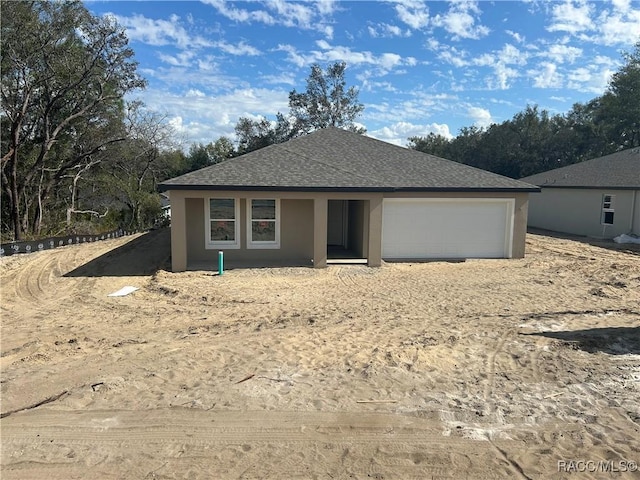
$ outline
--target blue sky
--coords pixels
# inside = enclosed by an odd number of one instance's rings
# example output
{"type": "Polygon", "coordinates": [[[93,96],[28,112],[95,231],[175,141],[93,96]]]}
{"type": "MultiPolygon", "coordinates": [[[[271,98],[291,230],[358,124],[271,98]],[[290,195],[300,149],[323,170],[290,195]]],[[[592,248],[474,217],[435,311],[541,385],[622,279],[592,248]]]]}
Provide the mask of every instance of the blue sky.
{"type": "Polygon", "coordinates": [[[623,64],[622,51],[630,52],[640,37],[640,2],[627,0],[594,1],[419,1],[292,1],[272,0],[245,2],[207,0],[196,1],[86,1],[85,6],[96,15],[113,15],[125,28],[143,76],[150,82],[147,89],[134,95],[153,109],[165,114],[186,144],[211,142],[223,135],[234,138],[233,129],[240,116],[274,118],[277,112],[288,112],[288,93],[293,89],[304,91],[312,63],[324,66],[338,59],[347,62],[347,83],[360,89],[359,99],[366,107],[358,122],[366,127],[370,136],[405,146],[408,137],[433,132],[454,137],[462,127],[476,125],[482,127],[507,120],[530,104],[555,113],[566,113],[574,103],[587,101],[603,93],[612,74],[623,64]]]}

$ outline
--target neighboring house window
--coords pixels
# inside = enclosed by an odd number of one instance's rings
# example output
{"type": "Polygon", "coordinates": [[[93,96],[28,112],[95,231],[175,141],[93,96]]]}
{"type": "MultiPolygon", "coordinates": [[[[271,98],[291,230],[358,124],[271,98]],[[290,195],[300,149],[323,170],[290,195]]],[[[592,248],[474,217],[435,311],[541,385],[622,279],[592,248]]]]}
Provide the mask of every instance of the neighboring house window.
{"type": "Polygon", "coordinates": [[[606,225],[613,225],[614,221],[614,215],[615,211],[614,204],[615,196],[608,194],[603,195],[602,207],[601,220],[601,224],[606,225]]]}
{"type": "Polygon", "coordinates": [[[247,213],[247,248],[280,248],[280,199],[249,199],[247,202],[248,215],[247,213]]]}
{"type": "Polygon", "coordinates": [[[240,219],[239,199],[229,198],[210,198],[205,203],[205,209],[207,248],[240,248],[240,233],[239,229],[240,219]]]}

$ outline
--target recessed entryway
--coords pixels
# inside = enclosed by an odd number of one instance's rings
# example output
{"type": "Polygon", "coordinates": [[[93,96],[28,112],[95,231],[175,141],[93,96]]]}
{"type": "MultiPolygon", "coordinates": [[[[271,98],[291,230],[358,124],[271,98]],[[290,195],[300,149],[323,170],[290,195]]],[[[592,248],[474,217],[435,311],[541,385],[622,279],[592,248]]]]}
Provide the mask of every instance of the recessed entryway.
{"type": "Polygon", "coordinates": [[[332,199],[328,201],[327,222],[327,257],[330,264],[332,260],[358,260],[358,263],[366,263],[366,254],[367,248],[365,240],[367,236],[365,231],[368,226],[365,207],[367,206],[365,200],[352,200],[332,199]]]}

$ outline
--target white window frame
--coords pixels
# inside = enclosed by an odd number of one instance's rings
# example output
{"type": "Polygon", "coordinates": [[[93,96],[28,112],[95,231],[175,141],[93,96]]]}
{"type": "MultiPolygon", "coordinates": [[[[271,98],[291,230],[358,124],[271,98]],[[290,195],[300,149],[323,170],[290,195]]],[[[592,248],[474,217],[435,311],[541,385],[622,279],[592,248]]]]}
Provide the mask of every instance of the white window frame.
{"type": "Polygon", "coordinates": [[[601,213],[601,225],[613,225],[615,220],[615,195],[611,194],[603,194],[602,198],[601,213]],[[611,213],[614,217],[610,223],[605,221],[606,215],[607,213],[611,213]],[[607,196],[610,199],[607,202],[607,196]]]}
{"type": "MultiPolygon", "coordinates": [[[[246,208],[247,212],[246,217],[247,245],[247,249],[280,249],[280,199],[276,198],[261,198],[248,198],[246,201],[246,208]],[[253,241],[252,236],[253,232],[252,227],[252,223],[254,220],[252,217],[252,204],[253,200],[275,200],[275,241],[253,241]]],[[[255,221],[263,220],[261,219],[256,219],[255,221]]]]}
{"type": "Polygon", "coordinates": [[[204,199],[205,207],[205,249],[219,249],[223,248],[230,249],[239,249],[241,244],[240,239],[240,225],[241,221],[240,214],[240,199],[232,197],[209,197],[204,199]],[[211,224],[212,220],[225,221],[231,221],[231,219],[211,219],[210,214],[210,200],[214,200],[217,199],[230,199],[234,200],[234,214],[235,218],[233,220],[235,224],[233,241],[215,241],[211,239],[211,224]]]}

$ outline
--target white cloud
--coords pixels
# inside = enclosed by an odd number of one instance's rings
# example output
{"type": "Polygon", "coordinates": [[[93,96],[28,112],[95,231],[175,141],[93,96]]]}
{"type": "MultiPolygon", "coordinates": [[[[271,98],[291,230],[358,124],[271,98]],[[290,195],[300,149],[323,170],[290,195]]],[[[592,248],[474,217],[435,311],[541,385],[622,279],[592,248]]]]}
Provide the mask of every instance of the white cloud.
{"type": "Polygon", "coordinates": [[[412,34],[410,29],[403,30],[400,26],[383,23],[379,23],[374,27],[370,25],[367,28],[370,36],[374,38],[406,37],[410,37],[412,34]]]}
{"type": "Polygon", "coordinates": [[[432,19],[433,25],[444,28],[448,32],[452,34],[454,40],[465,38],[472,39],[478,39],[486,36],[490,32],[489,28],[483,25],[476,25],[476,18],[474,14],[479,16],[481,12],[478,7],[476,1],[459,1],[453,3],[447,13],[443,15],[438,15],[432,19]]]}
{"type": "Polygon", "coordinates": [[[392,53],[385,53],[380,56],[378,60],[379,64],[386,70],[391,70],[397,66],[403,63],[402,57],[400,55],[392,53]]]}
{"type": "Polygon", "coordinates": [[[158,53],[158,57],[161,61],[170,65],[175,66],[186,67],[191,65],[192,61],[195,56],[195,52],[191,51],[182,51],[174,56],[168,55],[161,52],[158,53]]]}
{"type": "Polygon", "coordinates": [[[487,127],[493,123],[494,123],[490,112],[486,109],[478,107],[470,107],[467,112],[467,116],[473,121],[475,126],[482,128],[487,127]]]}
{"type": "Polygon", "coordinates": [[[457,49],[452,46],[445,46],[443,45],[438,52],[437,56],[441,60],[454,66],[460,68],[469,65],[469,61],[467,60],[468,54],[466,51],[457,49]]]}
{"type": "Polygon", "coordinates": [[[562,31],[574,34],[584,31],[593,29],[593,22],[591,18],[593,11],[593,6],[584,0],[565,0],[564,2],[555,4],[552,8],[552,15],[551,24],[546,29],[550,31],[562,31]]]}
{"type": "Polygon", "coordinates": [[[487,77],[487,87],[492,90],[495,89],[504,90],[509,89],[511,85],[510,81],[516,78],[520,75],[518,71],[505,65],[504,63],[498,63],[493,67],[494,71],[494,77],[487,77]]]}
{"type": "Polygon", "coordinates": [[[218,66],[212,56],[208,55],[197,58],[197,62],[198,68],[203,72],[212,72],[217,70],[218,66]]]}
{"type": "Polygon", "coordinates": [[[418,136],[423,137],[431,133],[439,134],[449,139],[454,138],[450,131],[448,125],[435,123],[423,125],[402,121],[379,129],[367,132],[368,136],[391,143],[401,146],[406,146],[408,142],[408,137],[418,136]]]}
{"type": "Polygon", "coordinates": [[[295,86],[296,82],[294,75],[290,73],[282,73],[280,74],[268,75],[264,75],[260,78],[266,83],[271,84],[284,84],[292,86],[295,86]]]}
{"type": "Polygon", "coordinates": [[[329,25],[325,26],[323,31],[324,31],[325,36],[329,39],[333,39],[334,31],[333,27],[329,25]]]}
{"type": "Polygon", "coordinates": [[[279,44],[275,50],[276,51],[285,51],[288,55],[288,60],[295,65],[299,67],[310,65],[316,61],[313,55],[307,55],[307,56],[300,54],[294,46],[286,44],[279,44]]]}
{"type": "MultiPolygon", "coordinates": [[[[622,1],[620,2],[614,2],[614,11],[604,10],[598,18],[597,26],[598,34],[594,39],[597,43],[607,45],[632,45],[637,42],[640,37],[640,8],[631,8],[631,3],[622,1]]],[[[633,6],[638,6],[637,1],[633,6]]]]}
{"type": "Polygon", "coordinates": [[[240,117],[258,118],[262,116],[271,116],[278,111],[285,112],[288,108],[288,92],[280,89],[273,90],[262,88],[245,88],[232,90],[219,95],[214,95],[198,89],[192,89],[182,92],[174,93],[169,91],[153,89],[143,92],[141,98],[149,108],[167,115],[171,123],[185,139],[187,143],[199,142],[204,143],[214,141],[221,136],[229,136],[233,138],[235,125],[240,117]]]}
{"type": "Polygon", "coordinates": [[[382,100],[377,103],[370,102],[366,104],[365,110],[363,114],[364,119],[367,123],[384,124],[401,124],[404,122],[410,122],[423,124],[425,120],[431,117],[436,116],[441,112],[450,112],[457,109],[460,102],[457,96],[449,94],[434,94],[425,92],[420,89],[408,93],[399,91],[396,88],[392,95],[393,100],[389,101],[382,100]],[[405,97],[409,94],[409,98],[405,97]]]}
{"type": "Polygon", "coordinates": [[[189,89],[185,94],[186,97],[198,97],[202,98],[206,96],[205,93],[197,89],[189,89]]]}
{"type": "Polygon", "coordinates": [[[262,54],[259,50],[249,45],[242,41],[236,45],[230,44],[224,41],[215,42],[214,46],[227,53],[237,56],[256,56],[262,54]]]}
{"type": "Polygon", "coordinates": [[[290,1],[280,0],[270,0],[264,4],[269,8],[277,13],[277,17],[284,26],[291,27],[300,27],[306,29],[311,29],[312,21],[314,17],[314,9],[312,8],[312,4],[303,4],[290,1]]]}
{"type": "Polygon", "coordinates": [[[196,54],[189,65],[177,65],[157,66],[153,69],[143,69],[140,73],[150,81],[150,88],[156,88],[160,85],[165,85],[173,90],[181,90],[196,89],[209,93],[248,87],[250,83],[245,79],[230,75],[222,70],[213,57],[209,55],[200,56],[196,54]]]}
{"type": "Polygon", "coordinates": [[[568,63],[573,63],[580,58],[583,52],[582,48],[573,47],[565,45],[556,44],[551,46],[545,51],[540,52],[539,56],[548,58],[559,64],[568,63]]]}
{"type": "Polygon", "coordinates": [[[533,80],[533,85],[538,88],[558,88],[562,87],[562,75],[558,72],[557,65],[551,62],[542,62],[539,68],[530,70],[529,73],[533,80]]]}
{"type": "Polygon", "coordinates": [[[505,44],[501,50],[497,53],[498,61],[506,64],[517,65],[525,65],[527,62],[527,54],[521,51],[516,47],[510,44],[505,44]]]}
{"type": "Polygon", "coordinates": [[[384,81],[378,81],[370,80],[368,75],[362,78],[362,85],[360,89],[361,91],[376,92],[385,92],[400,93],[400,90],[394,85],[390,82],[384,81]]]}
{"type": "Polygon", "coordinates": [[[574,69],[567,74],[567,87],[578,91],[591,93],[597,95],[602,95],[607,88],[610,80],[615,71],[604,64],[592,64],[587,66],[574,69]]]}
{"type": "Polygon", "coordinates": [[[421,29],[427,26],[429,22],[429,10],[425,2],[421,0],[404,0],[397,3],[395,7],[399,20],[406,24],[413,29],[421,29]]]}
{"type": "Polygon", "coordinates": [[[111,14],[106,15],[116,19],[117,23],[126,28],[127,36],[131,41],[138,41],[154,46],[175,45],[179,48],[184,49],[211,46],[211,42],[199,36],[190,36],[183,26],[180,25],[180,18],[176,15],[172,15],[169,20],[155,19],[151,19],[139,14],[127,17],[111,14]]]}
{"type": "Polygon", "coordinates": [[[525,40],[524,36],[517,32],[515,32],[510,30],[506,30],[506,33],[510,35],[517,43],[524,43],[525,40]]]}
{"type": "Polygon", "coordinates": [[[337,10],[338,0],[315,0],[315,5],[320,15],[327,16],[331,15],[337,10]]]}
{"type": "Polygon", "coordinates": [[[565,32],[576,37],[584,42],[592,43],[609,46],[618,45],[634,45],[640,36],[640,9],[637,2],[632,2],[628,0],[612,0],[608,3],[599,4],[604,6],[596,18],[596,3],[586,0],[566,0],[562,3],[555,4],[551,10],[551,20],[547,30],[553,32],[565,32]]]}
{"type": "Polygon", "coordinates": [[[271,15],[266,12],[261,10],[251,11],[235,7],[228,4],[226,0],[202,0],[203,2],[212,6],[222,15],[233,21],[244,23],[260,22],[269,25],[273,25],[277,23],[275,19],[271,15]]]}
{"type": "Polygon", "coordinates": [[[417,65],[417,60],[413,57],[408,57],[404,58],[397,54],[388,52],[376,55],[369,51],[354,51],[349,47],[329,44],[326,40],[317,40],[316,44],[319,50],[312,50],[307,55],[300,54],[294,46],[290,45],[279,45],[277,50],[287,52],[289,61],[299,67],[307,66],[315,63],[339,61],[345,61],[349,66],[366,65],[372,65],[376,67],[365,73],[360,74],[360,79],[368,78],[372,75],[384,75],[397,68],[403,66],[413,66],[417,65]]]}
{"type": "Polygon", "coordinates": [[[323,51],[321,52],[314,51],[313,53],[317,60],[330,61],[345,61],[348,65],[371,64],[376,62],[375,56],[370,51],[352,51],[349,47],[339,46],[333,46],[324,40],[317,40],[316,45],[323,51]]]}
{"type": "Polygon", "coordinates": [[[327,24],[329,18],[337,9],[338,2],[331,0],[325,0],[313,2],[298,2],[283,0],[268,0],[261,3],[252,4],[266,7],[266,10],[260,9],[251,10],[243,8],[237,8],[225,0],[202,0],[203,2],[212,6],[222,15],[234,21],[241,23],[263,23],[267,25],[281,25],[287,27],[319,31],[329,38],[333,38],[333,27],[327,24]]]}
{"type": "Polygon", "coordinates": [[[528,54],[509,44],[505,44],[500,51],[485,54],[478,57],[473,60],[473,64],[479,66],[492,67],[494,75],[487,78],[486,83],[488,88],[504,90],[510,88],[511,84],[511,80],[516,78],[521,75],[518,70],[512,67],[526,65],[528,58],[528,54]]]}

